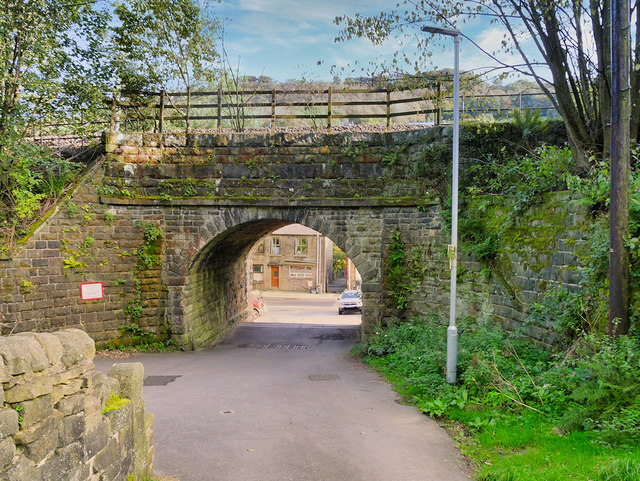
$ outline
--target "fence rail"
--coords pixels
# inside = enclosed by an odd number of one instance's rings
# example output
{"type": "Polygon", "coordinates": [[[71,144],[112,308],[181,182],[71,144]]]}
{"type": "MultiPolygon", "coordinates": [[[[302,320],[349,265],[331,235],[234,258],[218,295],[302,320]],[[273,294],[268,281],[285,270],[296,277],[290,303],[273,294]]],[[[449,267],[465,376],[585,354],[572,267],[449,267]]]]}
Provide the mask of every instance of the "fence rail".
{"type": "MultiPolygon", "coordinates": [[[[166,130],[215,129],[230,128],[241,131],[247,128],[258,127],[274,129],[280,126],[297,126],[296,122],[300,120],[305,127],[330,129],[336,125],[335,121],[384,123],[387,129],[398,119],[405,123],[414,122],[442,125],[452,116],[452,98],[443,94],[439,85],[434,88],[426,88],[409,90],[367,89],[283,90],[198,91],[174,92],[125,92],[111,100],[111,130],[125,129],[162,131],[166,130]]],[[[538,97],[546,100],[546,95],[539,93],[462,95],[462,118],[470,119],[486,114],[504,114],[532,103],[526,99],[538,97]],[[507,102],[497,101],[503,97],[507,102]]],[[[555,111],[549,101],[546,106],[543,100],[538,107],[541,111],[555,111]]]]}
{"type": "Polygon", "coordinates": [[[153,129],[160,132],[164,130],[166,123],[183,122],[188,130],[193,121],[210,122],[206,127],[219,129],[228,125],[242,131],[248,121],[268,121],[269,128],[275,128],[279,121],[301,120],[312,121],[316,128],[322,123],[330,130],[333,120],[346,119],[385,119],[388,128],[393,118],[438,113],[437,106],[427,104],[424,92],[399,91],[395,94],[401,98],[392,98],[394,91],[383,89],[363,89],[335,90],[330,88],[318,91],[298,90],[287,91],[269,90],[257,90],[198,92],[191,91],[174,93],[162,92],[130,93],[124,94],[137,100],[112,99],[112,128],[117,130],[119,122],[153,122],[153,129]],[[412,109],[398,110],[393,106],[416,103],[412,109]],[[141,97],[151,97],[152,101],[141,101],[141,97]]]}

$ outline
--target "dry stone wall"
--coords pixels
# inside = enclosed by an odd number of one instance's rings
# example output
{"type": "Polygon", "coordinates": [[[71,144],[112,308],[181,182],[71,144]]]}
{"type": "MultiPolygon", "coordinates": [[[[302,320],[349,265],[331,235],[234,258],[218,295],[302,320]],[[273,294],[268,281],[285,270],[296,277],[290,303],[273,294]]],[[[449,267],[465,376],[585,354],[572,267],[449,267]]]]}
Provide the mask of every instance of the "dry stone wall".
{"type": "Polygon", "coordinates": [[[82,481],[86,480],[125,481],[133,474],[137,480],[152,474],[153,453],[152,442],[152,416],[145,413],[142,398],[143,369],[140,363],[114,365],[107,376],[94,370],[93,358],[95,351],[94,343],[86,333],[75,328],[51,333],[29,333],[0,337],[0,393],[4,394],[0,408],[0,481],[82,481]],[[113,394],[130,401],[111,411],[107,403],[113,394]]]}

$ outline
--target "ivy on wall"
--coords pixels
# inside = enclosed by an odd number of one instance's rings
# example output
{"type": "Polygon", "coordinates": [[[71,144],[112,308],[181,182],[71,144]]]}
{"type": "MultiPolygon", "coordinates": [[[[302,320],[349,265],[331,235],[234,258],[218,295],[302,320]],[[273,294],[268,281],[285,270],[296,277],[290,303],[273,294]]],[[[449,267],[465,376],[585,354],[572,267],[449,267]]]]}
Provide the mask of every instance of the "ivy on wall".
{"type": "Polygon", "coordinates": [[[391,244],[390,244],[386,267],[388,283],[398,310],[402,311],[406,309],[411,299],[411,295],[416,288],[420,286],[427,267],[424,263],[419,249],[414,249],[408,257],[406,250],[406,244],[402,241],[400,229],[396,228],[391,237],[391,244]]]}

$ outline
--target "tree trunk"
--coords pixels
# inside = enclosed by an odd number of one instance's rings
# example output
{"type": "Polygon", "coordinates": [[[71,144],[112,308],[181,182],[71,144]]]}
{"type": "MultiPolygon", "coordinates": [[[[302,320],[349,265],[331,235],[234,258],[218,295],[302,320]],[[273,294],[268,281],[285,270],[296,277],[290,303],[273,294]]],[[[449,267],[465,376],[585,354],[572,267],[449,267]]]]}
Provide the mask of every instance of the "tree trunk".
{"type": "Polygon", "coordinates": [[[631,106],[630,129],[631,142],[635,141],[638,146],[640,146],[640,0],[636,0],[635,5],[636,23],[635,28],[636,34],[634,50],[635,50],[635,57],[632,57],[631,70],[631,106]]]}
{"type": "MultiPolygon", "coordinates": [[[[602,23],[597,31],[594,23],[594,35],[601,37],[596,40],[599,72],[598,81],[598,88],[600,108],[600,117],[602,132],[602,158],[609,158],[610,154],[610,138],[611,102],[611,70],[610,66],[611,58],[611,27],[610,4],[610,0],[601,0],[602,4],[601,10],[602,16],[602,23]]],[[[592,21],[598,21],[598,11],[596,10],[592,15],[592,21]]]]}

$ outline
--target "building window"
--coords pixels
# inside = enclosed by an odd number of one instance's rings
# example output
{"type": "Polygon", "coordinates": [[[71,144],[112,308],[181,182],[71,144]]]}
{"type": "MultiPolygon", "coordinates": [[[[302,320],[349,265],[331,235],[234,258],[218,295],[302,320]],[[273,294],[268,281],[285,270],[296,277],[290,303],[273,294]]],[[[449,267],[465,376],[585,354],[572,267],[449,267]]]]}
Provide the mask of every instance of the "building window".
{"type": "Polygon", "coordinates": [[[271,255],[280,255],[280,238],[278,237],[275,237],[271,238],[271,249],[270,251],[271,255]]]}
{"type": "Polygon", "coordinates": [[[265,279],[263,274],[264,270],[264,266],[262,265],[254,264],[253,267],[253,280],[257,282],[261,282],[265,279]]]}
{"type": "Polygon", "coordinates": [[[258,246],[256,253],[259,254],[264,254],[265,250],[265,244],[263,240],[258,246]]]}
{"type": "Polygon", "coordinates": [[[307,239],[305,238],[295,238],[295,255],[306,255],[307,253],[307,239]]]}
{"type": "Polygon", "coordinates": [[[289,278],[312,278],[312,266],[289,266],[289,278]]]}

